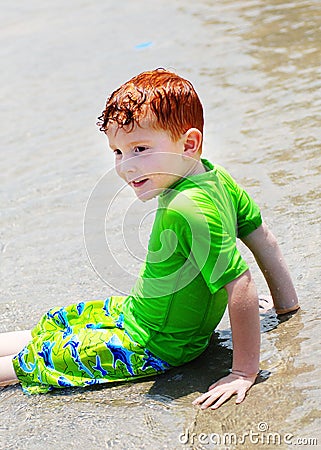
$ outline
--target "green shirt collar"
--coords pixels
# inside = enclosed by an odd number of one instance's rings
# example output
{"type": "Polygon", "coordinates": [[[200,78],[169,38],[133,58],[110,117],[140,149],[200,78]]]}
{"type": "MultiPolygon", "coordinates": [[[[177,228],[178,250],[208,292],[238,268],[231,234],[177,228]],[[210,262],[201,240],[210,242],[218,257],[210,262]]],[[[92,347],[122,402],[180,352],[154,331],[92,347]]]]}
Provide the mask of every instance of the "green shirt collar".
{"type": "Polygon", "coordinates": [[[203,173],[194,175],[192,175],[189,177],[183,177],[174,183],[160,194],[159,197],[162,198],[167,195],[170,191],[175,190],[185,181],[191,179],[196,180],[201,179],[207,176],[207,173],[213,170],[214,166],[211,162],[204,158],[201,158],[201,161],[207,172],[203,173]]]}

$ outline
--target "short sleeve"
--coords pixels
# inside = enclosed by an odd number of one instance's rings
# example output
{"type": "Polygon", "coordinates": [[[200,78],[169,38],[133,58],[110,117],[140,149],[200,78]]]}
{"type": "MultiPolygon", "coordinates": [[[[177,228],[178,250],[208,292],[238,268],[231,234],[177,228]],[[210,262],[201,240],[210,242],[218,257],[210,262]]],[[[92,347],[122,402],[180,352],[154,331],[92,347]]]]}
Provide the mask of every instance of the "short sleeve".
{"type": "Polygon", "coordinates": [[[235,205],[237,220],[237,237],[241,238],[246,236],[259,227],[262,223],[262,216],[259,207],[246,191],[240,186],[236,182],[226,170],[220,166],[215,166],[218,175],[228,191],[235,205]]]}
{"type": "Polygon", "coordinates": [[[242,258],[236,246],[235,223],[235,216],[231,202],[226,202],[226,196],[217,196],[214,201],[205,191],[198,189],[192,189],[179,193],[167,208],[165,227],[173,229],[178,240],[178,245],[182,253],[201,273],[209,289],[213,294],[246,271],[248,267],[242,258]]]}
{"type": "Polygon", "coordinates": [[[247,193],[246,191],[240,188],[240,194],[238,203],[237,216],[237,235],[239,239],[248,235],[262,224],[262,218],[259,207],[247,193]]]}

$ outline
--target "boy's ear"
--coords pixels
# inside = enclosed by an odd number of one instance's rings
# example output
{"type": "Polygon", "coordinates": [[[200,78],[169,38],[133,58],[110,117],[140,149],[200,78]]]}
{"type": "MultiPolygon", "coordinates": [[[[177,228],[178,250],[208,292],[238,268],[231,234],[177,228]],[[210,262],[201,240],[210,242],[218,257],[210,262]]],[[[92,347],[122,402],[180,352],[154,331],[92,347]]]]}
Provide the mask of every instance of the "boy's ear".
{"type": "Polygon", "coordinates": [[[185,140],[184,143],[184,153],[187,155],[192,156],[196,154],[201,148],[202,142],[202,133],[196,128],[190,128],[184,135],[185,140]]]}

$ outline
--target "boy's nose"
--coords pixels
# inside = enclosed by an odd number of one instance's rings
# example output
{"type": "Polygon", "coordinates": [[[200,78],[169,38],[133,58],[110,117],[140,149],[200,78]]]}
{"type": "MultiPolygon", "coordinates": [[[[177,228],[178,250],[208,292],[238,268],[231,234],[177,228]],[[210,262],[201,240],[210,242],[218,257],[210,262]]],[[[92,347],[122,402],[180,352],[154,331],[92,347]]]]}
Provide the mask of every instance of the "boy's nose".
{"type": "Polygon", "coordinates": [[[128,174],[135,173],[137,169],[135,161],[135,158],[131,157],[127,158],[122,158],[118,165],[118,171],[122,174],[124,175],[128,174]]]}

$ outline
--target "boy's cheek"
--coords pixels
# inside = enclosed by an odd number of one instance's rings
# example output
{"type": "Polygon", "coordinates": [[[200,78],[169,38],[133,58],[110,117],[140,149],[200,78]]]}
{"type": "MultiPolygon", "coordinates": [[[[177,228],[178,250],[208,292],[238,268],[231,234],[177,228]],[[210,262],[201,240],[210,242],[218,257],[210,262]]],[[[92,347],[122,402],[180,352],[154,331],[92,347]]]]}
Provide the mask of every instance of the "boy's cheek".
{"type": "Polygon", "coordinates": [[[115,169],[117,174],[120,178],[124,179],[124,175],[121,170],[120,166],[116,161],[115,165],[115,169]]]}

